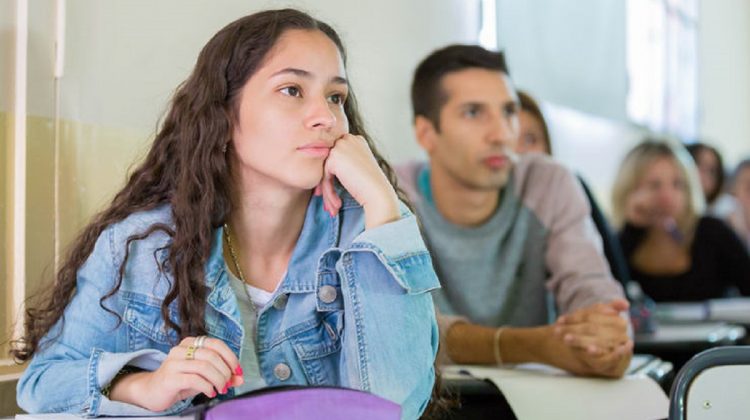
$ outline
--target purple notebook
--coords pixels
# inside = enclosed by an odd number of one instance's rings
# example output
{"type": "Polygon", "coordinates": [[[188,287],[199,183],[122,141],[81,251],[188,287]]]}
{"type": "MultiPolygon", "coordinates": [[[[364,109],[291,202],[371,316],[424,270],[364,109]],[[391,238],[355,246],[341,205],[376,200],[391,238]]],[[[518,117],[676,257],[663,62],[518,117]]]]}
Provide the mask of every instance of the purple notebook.
{"type": "Polygon", "coordinates": [[[366,392],[344,388],[330,387],[280,387],[278,388],[267,388],[238,396],[229,400],[213,402],[203,406],[194,408],[195,419],[210,420],[259,419],[290,420],[320,419],[327,420],[401,420],[401,409],[398,404],[366,392]]]}

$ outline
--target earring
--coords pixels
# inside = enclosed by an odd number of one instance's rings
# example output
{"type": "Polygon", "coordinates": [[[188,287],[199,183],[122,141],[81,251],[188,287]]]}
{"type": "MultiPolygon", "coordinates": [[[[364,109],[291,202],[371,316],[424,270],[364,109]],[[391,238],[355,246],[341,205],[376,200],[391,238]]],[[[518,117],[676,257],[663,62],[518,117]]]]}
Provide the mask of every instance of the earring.
{"type": "Polygon", "coordinates": [[[227,142],[223,144],[222,149],[222,153],[226,154],[227,150],[227,148],[228,142],[227,142]]]}

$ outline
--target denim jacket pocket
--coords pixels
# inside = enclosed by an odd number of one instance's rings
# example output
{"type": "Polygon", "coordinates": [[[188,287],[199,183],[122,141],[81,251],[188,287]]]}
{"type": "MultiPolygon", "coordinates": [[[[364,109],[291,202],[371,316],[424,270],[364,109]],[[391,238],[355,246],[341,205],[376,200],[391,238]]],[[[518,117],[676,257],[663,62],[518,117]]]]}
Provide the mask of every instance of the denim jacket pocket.
{"type": "Polygon", "coordinates": [[[343,329],[343,311],[334,311],[323,315],[318,323],[290,337],[290,342],[296,353],[303,367],[310,384],[321,385],[338,385],[338,376],[341,345],[341,336],[343,329]]]}
{"type": "MultiPolygon", "coordinates": [[[[126,302],[123,320],[128,325],[128,343],[130,352],[144,348],[155,348],[167,353],[171,347],[179,343],[179,335],[172,329],[168,328],[161,314],[161,300],[148,295],[132,292],[123,292],[123,298],[126,302]]],[[[170,315],[174,320],[177,316],[170,308],[170,315]]]]}
{"type": "Polygon", "coordinates": [[[344,308],[343,294],[342,294],[340,278],[336,272],[332,270],[324,270],[318,273],[318,286],[316,290],[317,300],[316,309],[320,312],[342,311],[344,308]]]}

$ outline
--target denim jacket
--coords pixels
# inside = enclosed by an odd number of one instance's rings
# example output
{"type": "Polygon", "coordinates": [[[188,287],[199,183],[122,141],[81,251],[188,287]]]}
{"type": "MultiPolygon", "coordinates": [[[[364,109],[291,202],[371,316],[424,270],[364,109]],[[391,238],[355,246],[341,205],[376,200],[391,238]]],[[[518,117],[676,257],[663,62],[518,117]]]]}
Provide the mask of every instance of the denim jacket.
{"type": "MultiPolygon", "coordinates": [[[[261,374],[268,385],[332,385],[368,391],[402,405],[403,418],[417,418],[428,404],[435,376],[433,364],[438,344],[438,332],[430,290],[440,287],[414,216],[403,206],[401,219],[364,231],[364,210],[353,198],[344,192],[342,209],[335,218],[324,211],[320,197],[311,198],[301,233],[292,255],[287,273],[268,304],[260,311],[257,327],[257,351],[261,374]]],[[[90,256],[78,272],[76,293],[64,312],[64,320],[51,329],[17,385],[18,405],[28,412],[71,412],[89,416],[174,414],[188,407],[192,400],[183,400],[159,414],[128,404],[107,399],[100,392],[126,364],[153,371],[160,366],[170,348],[180,341],[174,331],[166,328],[159,309],[173,279],[168,270],[158,270],[167,257],[170,237],[160,232],[131,243],[120,290],[102,303],[121,317],[122,322],[99,306],[99,299],[116,285],[119,267],[124,258],[126,239],[157,223],[172,224],[172,209],[166,205],[150,211],[136,213],[102,231],[90,256]]],[[[209,336],[223,340],[239,357],[244,332],[236,297],[231,287],[222,253],[222,229],[215,230],[211,253],[205,267],[205,282],[209,289],[205,317],[209,336]]],[[[170,307],[171,319],[178,320],[176,303],[170,307]]]]}

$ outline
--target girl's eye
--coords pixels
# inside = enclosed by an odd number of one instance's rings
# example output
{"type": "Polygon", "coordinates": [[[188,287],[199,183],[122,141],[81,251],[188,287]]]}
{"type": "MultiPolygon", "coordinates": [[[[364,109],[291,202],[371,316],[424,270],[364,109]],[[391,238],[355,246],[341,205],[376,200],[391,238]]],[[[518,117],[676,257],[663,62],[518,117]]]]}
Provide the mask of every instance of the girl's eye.
{"type": "Polygon", "coordinates": [[[300,96],[300,91],[298,87],[294,86],[290,86],[282,89],[281,88],[281,92],[289,96],[296,97],[300,96]]]}
{"type": "Polygon", "coordinates": [[[334,104],[339,105],[343,104],[345,100],[345,98],[343,94],[334,94],[329,97],[330,102],[334,104]]]}

